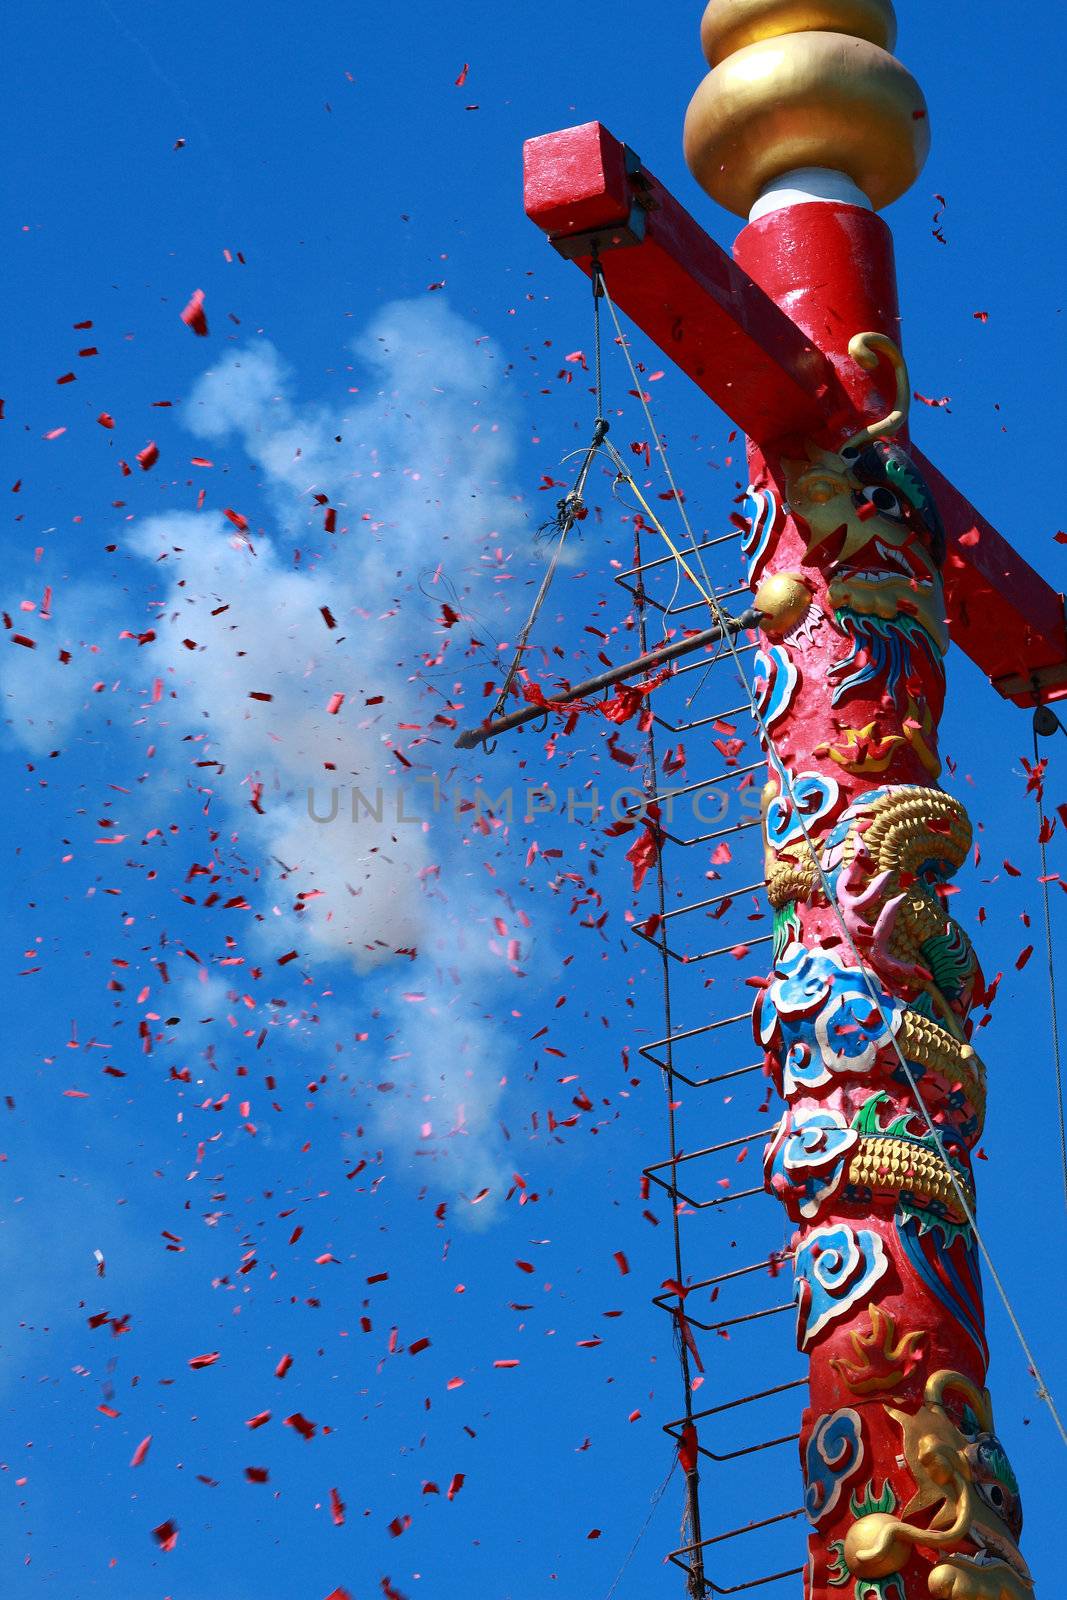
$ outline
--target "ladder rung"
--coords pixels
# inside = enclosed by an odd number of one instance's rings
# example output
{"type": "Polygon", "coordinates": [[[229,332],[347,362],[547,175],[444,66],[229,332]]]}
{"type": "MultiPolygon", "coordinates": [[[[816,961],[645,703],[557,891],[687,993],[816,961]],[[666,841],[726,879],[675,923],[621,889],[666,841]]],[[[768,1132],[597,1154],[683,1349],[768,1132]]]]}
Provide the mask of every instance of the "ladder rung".
{"type": "Polygon", "coordinates": [[[739,938],[733,945],[720,947],[694,955],[680,955],[675,958],[688,964],[692,964],[733,954],[742,948],[747,950],[764,943],[772,942],[774,935],[769,934],[752,938],[739,938]]]}
{"type": "Polygon", "coordinates": [[[640,1051],[649,1061],[686,1085],[695,1089],[716,1085],[758,1070],[762,1070],[763,1063],[759,1062],[740,1068],[730,1070],[724,1073],[699,1079],[692,1078],[676,1067],[668,1067],[666,1063],[645,1051],[640,1051]]]}
{"type": "Polygon", "coordinates": [[[684,1152],[643,1169],[645,1175],[650,1176],[666,1167],[677,1166],[683,1162],[697,1159],[761,1139],[768,1139],[775,1133],[776,1127],[763,1129],[691,1152],[684,1152]]]}
{"type": "Polygon", "coordinates": [[[653,720],[666,730],[676,733],[691,731],[725,719],[734,716],[747,715],[751,717],[752,713],[751,703],[746,703],[740,706],[715,713],[700,719],[684,723],[673,724],[656,714],[653,720]]]}
{"type": "Polygon", "coordinates": [[[698,781],[676,789],[657,792],[646,796],[640,802],[624,808],[624,815],[628,816],[645,811],[650,803],[659,803],[681,797],[716,784],[740,777],[764,768],[766,763],[761,759],[746,766],[730,768],[707,779],[698,781]]]}
{"type": "Polygon", "coordinates": [[[753,652],[762,647],[760,640],[751,643],[720,649],[717,654],[708,658],[701,658],[675,670],[672,674],[672,678],[676,680],[685,674],[700,669],[708,669],[724,661],[730,661],[737,655],[753,652]]]}
{"type": "MultiPolygon", "coordinates": [[[[701,1289],[715,1286],[758,1271],[766,1271],[770,1275],[772,1257],[768,1257],[747,1266],[686,1285],[687,1294],[701,1289]]],[[[773,1257],[774,1262],[783,1265],[793,1260],[793,1252],[787,1252],[779,1257],[773,1257]]]]}
{"type": "MultiPolygon", "coordinates": [[[[708,604],[706,599],[702,598],[679,606],[670,605],[665,610],[666,615],[679,615],[708,604]]],[[[715,592],[715,599],[720,602],[750,591],[750,586],[746,583],[731,589],[715,592]]]]}
{"type": "Polygon", "coordinates": [[[679,1430],[689,1422],[693,1422],[739,1408],[765,1398],[771,1398],[799,1387],[805,1387],[809,1379],[803,1377],[723,1403],[717,1406],[694,1412],[689,1416],[684,1416],[663,1425],[664,1431],[677,1438],[675,1430],[679,1430]]]}
{"type": "Polygon", "coordinates": [[[751,1020],[751,1010],[716,1020],[691,1029],[681,1030],[650,1042],[650,1044],[639,1049],[639,1053],[644,1054],[649,1050],[661,1048],[666,1045],[672,1045],[682,1040],[702,1035],[739,1022],[751,1020]]]}
{"type": "Polygon", "coordinates": [[[661,827],[662,835],[680,847],[688,847],[712,841],[761,824],[761,818],[757,816],[731,825],[725,828],[690,838],[683,838],[672,833],[668,829],[661,827]]]}
{"type": "Polygon", "coordinates": [[[676,1185],[650,1172],[651,1181],[696,1210],[710,1209],[757,1195],[766,1196],[767,1192],[762,1184],[748,1189],[704,1200],[695,1200],[676,1185]]]}
{"type": "MultiPolygon", "coordinates": [[[[689,1325],[704,1332],[715,1332],[796,1309],[795,1301],[791,1300],[780,1305],[761,1309],[732,1318],[709,1324],[700,1320],[686,1312],[686,1320],[689,1325]]],[[[652,1303],[673,1316],[676,1309],[663,1303],[663,1296],[656,1296],[652,1303]]]]}
{"type": "MultiPolygon", "coordinates": [[[[625,579],[675,561],[674,555],[669,553],[639,564],[616,575],[614,581],[626,588],[625,579]]],[[[726,534],[715,537],[692,546],[684,553],[691,554],[730,542],[742,536],[739,529],[726,534]]]]}
{"type": "Polygon", "coordinates": [[[755,893],[765,888],[765,883],[761,880],[756,883],[735,888],[686,906],[674,908],[662,914],[661,921],[702,909],[720,902],[733,899],[748,893],[755,893]]]}

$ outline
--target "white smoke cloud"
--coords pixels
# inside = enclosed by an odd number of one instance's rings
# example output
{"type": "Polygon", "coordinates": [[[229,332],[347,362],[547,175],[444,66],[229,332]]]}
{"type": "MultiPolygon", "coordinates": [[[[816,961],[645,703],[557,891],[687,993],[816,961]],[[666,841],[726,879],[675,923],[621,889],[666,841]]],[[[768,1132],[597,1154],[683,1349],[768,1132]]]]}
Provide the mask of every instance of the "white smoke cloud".
{"type": "Polygon", "coordinates": [[[468,621],[464,596],[474,575],[500,571],[499,545],[518,530],[519,508],[504,486],[515,448],[497,358],[485,340],[438,301],[386,307],[353,347],[371,382],[341,407],[298,404],[284,363],[268,343],[230,354],[197,383],[182,418],[192,432],[224,450],[236,441],[255,466],[275,523],[264,531],[241,501],[239,465],[216,479],[239,523],[216,512],[153,515],[126,537],[154,574],[152,669],[166,685],[168,717],[180,734],[199,736],[195,759],[219,762],[207,780],[267,866],[268,902],[258,935],[279,949],[344,960],[373,979],[394,1032],[396,1094],[380,1098],[383,1129],[400,1155],[429,1148],[455,1190],[500,1189],[494,1132],[500,1089],[500,1049],[483,1020],[486,980],[507,970],[489,947],[497,904],[482,886],[484,874],[447,807],[434,819],[430,773],[452,769],[454,731],[431,720],[455,694],[472,631],[493,648],[493,623],[468,621]],[[352,785],[383,813],[350,821],[352,785]],[[320,824],[309,817],[309,787],[319,816],[328,814],[333,785],[341,789],[337,819],[320,824]],[[450,630],[441,621],[445,601],[466,618],[450,630]],[[397,821],[399,790],[407,813],[427,821],[397,821]],[[335,509],[336,533],[324,529],[327,508],[335,509]]]}

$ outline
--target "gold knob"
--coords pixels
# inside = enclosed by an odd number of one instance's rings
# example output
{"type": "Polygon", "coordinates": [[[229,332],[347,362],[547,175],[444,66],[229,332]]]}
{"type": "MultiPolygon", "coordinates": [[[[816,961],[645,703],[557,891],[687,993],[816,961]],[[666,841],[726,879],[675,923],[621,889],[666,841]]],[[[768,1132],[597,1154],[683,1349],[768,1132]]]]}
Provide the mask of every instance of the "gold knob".
{"type": "Polygon", "coordinates": [[[687,113],[684,142],[687,162],[700,185],[724,207],[746,218],[760,193],[778,177],[799,168],[826,168],[846,174],[878,210],[903,194],[920,173],[930,146],[925,99],[911,74],[883,47],[895,37],[895,18],[889,0],[711,0],[701,29],[704,48],[714,67],[698,88],[687,113]]]}
{"type": "Polygon", "coordinates": [[[745,46],[784,34],[814,31],[840,33],[864,39],[888,51],[893,49],[896,37],[896,22],[892,0],[709,0],[701,25],[701,42],[706,59],[712,67],[745,46]]]}

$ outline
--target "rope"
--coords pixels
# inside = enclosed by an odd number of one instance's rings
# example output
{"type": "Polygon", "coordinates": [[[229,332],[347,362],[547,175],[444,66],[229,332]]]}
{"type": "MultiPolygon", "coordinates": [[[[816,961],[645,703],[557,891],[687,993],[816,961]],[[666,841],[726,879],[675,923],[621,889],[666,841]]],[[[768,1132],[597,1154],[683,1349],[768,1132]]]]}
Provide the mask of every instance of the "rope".
{"type": "MultiPolygon", "coordinates": [[[[568,535],[584,509],[582,496],[593,462],[605,441],[610,426],[602,414],[602,398],[599,301],[602,293],[602,276],[595,276],[593,284],[594,320],[596,347],[596,414],[592,436],[572,488],[557,504],[555,523],[560,534],[529,614],[518,636],[514,653],[490,715],[493,720],[501,715],[511,691],[532,631],[556,573],[568,535]]],[[[485,748],[490,754],[496,743],[485,741],[485,748]]]]}
{"type": "MultiPolygon", "coordinates": [[[[1057,999],[1046,843],[1046,818],[1043,801],[1043,775],[1037,773],[1035,785],[1035,795],[1040,823],[1038,837],[1041,865],[1041,880],[1050,1004],[1050,1018],[1060,1144],[1061,1166],[1064,1189],[1064,1202],[1067,1207],[1067,1133],[1057,1007],[1057,999]]],[[[1057,716],[1047,707],[1037,706],[1033,721],[1033,744],[1035,773],[1039,767],[1038,735],[1047,736],[1059,729],[1065,731],[1057,716]]]]}
{"type": "MultiPolygon", "coordinates": [[[[775,756],[786,779],[786,786],[825,897],[860,972],[951,1183],[962,1212],[968,1222],[1034,1380],[1037,1397],[1046,1404],[1062,1441],[1067,1447],[1067,1432],[1053,1397],[1043,1377],[1010,1298],[986,1244],[969,1201],[946,1152],[940,1134],[921,1093],[919,1085],[893,1031],[870,970],[858,950],[830,884],[793,787],[792,778],[784,764],[754,696],[740,660],[736,642],[724,626],[724,642],[734,661],[737,675],[768,753],[775,756]]],[[[622,470],[647,511],[648,518],[707,603],[713,617],[722,624],[726,616],[712,589],[697,543],[667,460],[666,448],[655,429],[618,317],[601,272],[604,295],[650,428],[657,440],[657,448],[704,582],[698,581],[657,517],[647,505],[627,469],[622,470]]],[[[616,466],[623,464],[615,451],[616,466]]]]}

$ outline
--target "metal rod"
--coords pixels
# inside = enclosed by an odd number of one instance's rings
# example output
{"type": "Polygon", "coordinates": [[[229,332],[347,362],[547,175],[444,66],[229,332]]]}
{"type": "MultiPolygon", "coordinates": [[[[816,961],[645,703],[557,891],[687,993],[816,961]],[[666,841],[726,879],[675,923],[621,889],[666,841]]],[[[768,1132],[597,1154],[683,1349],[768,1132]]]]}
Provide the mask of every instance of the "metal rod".
{"type": "MultiPolygon", "coordinates": [[[[772,1276],[772,1258],[768,1257],[741,1268],[691,1283],[686,1286],[686,1294],[731,1281],[758,1271],[762,1271],[772,1276]]],[[[777,1264],[783,1265],[794,1260],[793,1252],[789,1251],[773,1259],[777,1264]]],[[[797,1380],[802,1384],[805,1380],[797,1380]]]]}
{"type": "MultiPolygon", "coordinates": [[[[652,569],[674,561],[674,553],[669,553],[616,574],[615,581],[625,587],[624,580],[636,574],[642,575],[652,569]]],[[[739,529],[727,534],[715,537],[692,546],[684,553],[689,554],[702,551],[724,543],[731,542],[742,536],[739,529]]]]}
{"type": "Polygon", "coordinates": [[[710,1146],[688,1152],[680,1152],[674,1157],[654,1164],[644,1169],[644,1174],[648,1176],[663,1168],[676,1165],[684,1161],[689,1161],[713,1154],[764,1138],[769,1138],[775,1131],[775,1127],[762,1129],[710,1146]]]}
{"type": "Polygon", "coordinates": [[[645,808],[650,803],[659,803],[681,797],[716,784],[734,779],[762,769],[767,763],[762,759],[746,766],[730,768],[723,772],[676,789],[662,791],[646,796],[639,805],[625,807],[626,815],[645,808]]]}
{"type": "Polygon", "coordinates": [[[684,955],[677,958],[691,964],[728,955],[732,955],[743,948],[746,950],[761,944],[771,942],[773,938],[772,934],[755,937],[742,936],[730,946],[723,946],[694,955],[684,955]]]}
{"type": "MultiPolygon", "coordinates": [[[[699,1420],[723,1413],[749,1404],[764,1398],[774,1397],[780,1394],[805,1385],[807,1379],[801,1378],[740,1397],[731,1401],[693,1413],[693,1421],[699,1420]]],[[[683,1417],[672,1421],[663,1425],[663,1430],[675,1437],[675,1431],[681,1428],[688,1419],[683,1417]]]]}
{"type": "Polygon", "coordinates": [[[673,1044],[730,1025],[751,1020],[751,1010],[725,1017],[688,1029],[675,1031],[671,1035],[652,1041],[646,1046],[640,1047],[640,1053],[645,1054],[648,1050],[660,1048],[667,1044],[673,1044]]]}
{"type": "MultiPolygon", "coordinates": [[[[707,662],[697,661],[679,669],[675,677],[697,670],[706,670],[715,665],[724,663],[733,662],[735,657],[762,648],[761,642],[757,641],[752,643],[740,645],[734,650],[727,652],[722,652],[707,662]]],[[[744,615],[750,615],[747,611],[744,615]]]]}
{"type": "Polygon", "coordinates": [[[724,892],[684,906],[673,908],[664,913],[661,920],[665,921],[670,918],[707,908],[709,906],[747,894],[761,891],[764,887],[763,879],[756,883],[728,890],[724,892]]]}
{"type": "MultiPolygon", "coordinates": [[[[756,1531],[805,1514],[805,1507],[800,1507],[795,1509],[737,1527],[717,1535],[708,1537],[702,1541],[704,1547],[719,1543],[752,1531],[756,1531]]],[[[681,1547],[675,1554],[686,1554],[695,1549],[694,1545],[681,1547]]]]}
{"type": "MultiPolygon", "coordinates": [[[[721,1329],[733,1327],[757,1320],[795,1310],[795,1301],[791,1300],[776,1306],[758,1310],[711,1324],[705,1323],[691,1313],[686,1312],[686,1321],[692,1327],[704,1332],[716,1332],[721,1329]]],[[[672,1316],[676,1316],[676,1308],[664,1303],[665,1296],[653,1297],[652,1303],[672,1316]]]]}
{"type": "Polygon", "coordinates": [[[767,1196],[768,1192],[762,1183],[750,1188],[721,1196],[703,1200],[697,1200],[690,1196],[675,1183],[661,1177],[657,1173],[649,1171],[649,1180],[697,1211],[715,1208],[755,1196],[767,1196]]]}
{"type": "MultiPolygon", "coordinates": [[[[702,598],[697,600],[680,605],[669,605],[664,609],[666,615],[672,616],[680,615],[706,604],[706,600],[702,598]]],[[[743,593],[749,592],[750,586],[746,583],[730,589],[716,592],[716,600],[720,602],[743,593]]]]}
{"type": "Polygon", "coordinates": [[[676,1079],[687,1086],[697,1089],[716,1085],[752,1072],[762,1070],[764,1063],[758,1062],[741,1068],[733,1069],[724,1073],[699,1079],[695,1079],[675,1066],[668,1067],[665,1062],[646,1049],[638,1052],[646,1059],[661,1070],[669,1073],[672,1079],[676,1079]]]}
{"type": "MultiPolygon", "coordinates": [[[[748,608],[739,617],[726,619],[725,628],[718,624],[644,654],[630,661],[570,688],[553,697],[555,704],[567,704],[594,694],[627,678],[647,671],[758,625],[760,614],[755,608],[748,608]]],[[[547,707],[528,703],[520,709],[471,729],[462,731],[455,742],[457,748],[468,749],[544,715],[547,707]]]]}
{"type": "Polygon", "coordinates": [[[682,847],[687,847],[711,841],[748,828],[761,825],[761,818],[757,816],[728,826],[728,827],[690,838],[683,838],[670,833],[665,827],[661,830],[665,838],[682,847]]]}
{"type": "Polygon", "coordinates": [[[730,1451],[718,1453],[706,1446],[698,1443],[698,1453],[719,1464],[731,1461],[788,1443],[799,1441],[800,1431],[762,1441],[730,1451]]]}
{"type": "Polygon", "coordinates": [[[668,731],[676,733],[690,731],[734,716],[751,715],[751,705],[746,702],[745,704],[714,713],[694,721],[677,724],[672,724],[656,713],[653,720],[668,731]]]}

